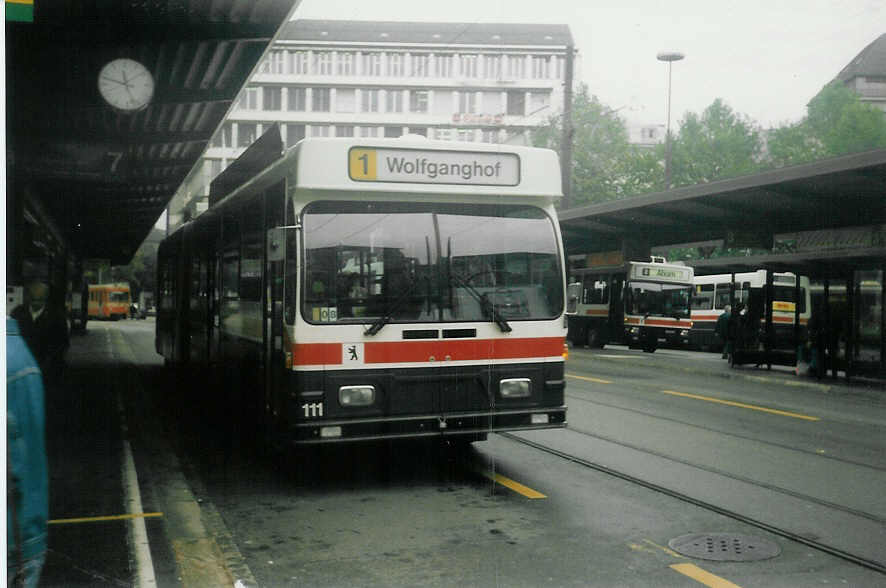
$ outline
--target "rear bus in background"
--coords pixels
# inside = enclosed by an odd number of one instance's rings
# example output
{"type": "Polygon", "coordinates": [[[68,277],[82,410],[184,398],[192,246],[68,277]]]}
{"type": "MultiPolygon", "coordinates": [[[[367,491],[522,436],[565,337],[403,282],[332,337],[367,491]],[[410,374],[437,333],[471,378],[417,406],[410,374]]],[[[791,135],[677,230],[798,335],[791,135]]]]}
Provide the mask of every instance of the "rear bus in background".
{"type": "MultiPolygon", "coordinates": [[[[733,274],[695,276],[692,303],[692,329],[690,335],[690,346],[697,349],[720,349],[724,343],[715,333],[716,321],[733,299],[733,313],[744,308],[761,322],[761,328],[765,326],[767,310],[767,296],[766,291],[767,271],[762,269],[754,271],[734,274],[734,297],[731,293],[733,274]]],[[[796,277],[794,273],[772,273],[773,292],[771,298],[773,334],[773,348],[793,348],[795,316],[799,315],[799,326],[798,335],[801,341],[805,339],[806,329],[811,313],[809,279],[804,276],[800,277],[799,313],[795,303],[795,293],[796,277]]]]}
{"type": "Polygon", "coordinates": [[[89,284],[88,289],[88,314],[90,319],[107,320],[114,320],[125,319],[130,312],[131,300],[130,288],[128,283],[111,283],[107,284],[89,284]]]}
{"type": "Polygon", "coordinates": [[[484,439],[489,432],[565,427],[564,380],[565,325],[563,253],[554,204],[561,195],[558,159],[553,151],[509,146],[429,141],[423,138],[377,139],[306,139],[284,153],[275,127],[212,182],[209,210],[170,235],[160,246],[158,258],[156,347],[167,363],[200,374],[199,388],[209,391],[199,402],[224,403],[225,419],[246,413],[265,435],[291,445],[429,437],[465,441],[484,439]]]}
{"type": "Polygon", "coordinates": [[[609,342],[623,344],[652,353],[661,345],[676,347],[687,344],[691,325],[689,304],[692,287],[693,269],[680,263],[668,263],[663,257],[651,257],[649,262],[631,261],[616,265],[573,268],[568,289],[568,337],[573,344],[600,348],[609,342]]]}

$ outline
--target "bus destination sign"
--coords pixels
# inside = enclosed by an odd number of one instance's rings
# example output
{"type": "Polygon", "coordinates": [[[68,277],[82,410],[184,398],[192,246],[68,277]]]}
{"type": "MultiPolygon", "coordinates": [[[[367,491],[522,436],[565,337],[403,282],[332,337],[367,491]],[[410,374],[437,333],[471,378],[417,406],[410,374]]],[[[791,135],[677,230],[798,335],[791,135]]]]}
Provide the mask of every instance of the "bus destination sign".
{"type": "Polygon", "coordinates": [[[683,281],[689,279],[688,272],[682,269],[657,267],[644,266],[640,268],[640,273],[642,277],[683,281]]]}
{"type": "Polygon", "coordinates": [[[520,159],[516,153],[475,152],[399,149],[372,147],[356,147],[350,149],[348,167],[350,180],[366,182],[381,182],[472,185],[515,186],[520,183],[520,159]]]}

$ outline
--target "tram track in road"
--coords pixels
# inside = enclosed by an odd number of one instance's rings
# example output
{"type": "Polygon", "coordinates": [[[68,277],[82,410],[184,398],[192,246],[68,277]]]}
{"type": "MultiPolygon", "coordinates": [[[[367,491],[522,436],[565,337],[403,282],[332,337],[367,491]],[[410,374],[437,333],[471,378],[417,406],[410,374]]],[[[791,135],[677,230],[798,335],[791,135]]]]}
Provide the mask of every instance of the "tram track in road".
{"type": "MultiPolygon", "coordinates": [[[[740,513],[735,510],[722,507],[707,501],[696,498],[688,494],[616,469],[510,433],[499,433],[500,437],[522,444],[581,466],[651,490],[714,513],[718,514],[830,555],[880,573],[886,575],[886,565],[868,558],[857,555],[786,529],[740,513]]],[[[571,431],[593,437],[631,449],[669,460],[673,458],[644,449],[630,446],[621,442],[596,436],[570,427],[571,431]]],[[[852,510],[827,503],[813,498],[812,501],[831,508],[837,506],[838,510],[876,522],[883,519],[866,514],[860,515],[852,510]]],[[[758,482],[735,477],[721,472],[713,472],[759,486],[758,482]]],[[[805,500],[803,496],[790,493],[793,497],[805,500]]],[[[699,467],[689,463],[685,463],[691,467],[699,467]]]]}
{"type": "MultiPolygon", "coordinates": [[[[717,434],[744,441],[750,441],[763,444],[772,447],[791,451],[852,466],[867,468],[879,472],[886,472],[886,468],[859,461],[817,452],[785,444],[768,441],[753,437],[738,434],[700,425],[696,422],[691,422],[664,416],[655,413],[590,399],[573,394],[567,393],[566,398],[570,400],[579,401],[589,404],[632,413],[693,428],[699,430],[717,434]]],[[[582,432],[570,424],[570,430],[582,432]]],[[[618,443],[615,440],[597,436],[599,438],[618,443]]],[[[584,433],[595,437],[593,433],[584,433]]]]}

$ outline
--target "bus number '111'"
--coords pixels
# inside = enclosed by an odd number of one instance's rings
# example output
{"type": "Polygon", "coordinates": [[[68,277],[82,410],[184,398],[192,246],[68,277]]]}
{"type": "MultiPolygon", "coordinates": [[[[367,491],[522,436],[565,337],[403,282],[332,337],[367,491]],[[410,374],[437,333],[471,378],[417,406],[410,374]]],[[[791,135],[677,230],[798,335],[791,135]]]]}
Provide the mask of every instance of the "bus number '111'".
{"type": "Polygon", "coordinates": [[[302,409],[304,413],[305,418],[319,417],[323,417],[323,402],[318,402],[316,403],[307,403],[302,405],[302,409]]]}

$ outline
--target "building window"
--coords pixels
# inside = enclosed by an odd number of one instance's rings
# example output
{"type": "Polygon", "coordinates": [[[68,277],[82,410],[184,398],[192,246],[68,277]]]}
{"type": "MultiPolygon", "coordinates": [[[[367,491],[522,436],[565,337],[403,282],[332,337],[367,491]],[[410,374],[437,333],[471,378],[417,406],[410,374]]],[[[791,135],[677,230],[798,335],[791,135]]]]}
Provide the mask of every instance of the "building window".
{"type": "Polygon", "coordinates": [[[301,124],[286,124],[286,144],[288,148],[292,146],[305,137],[305,125],[301,124]]]}
{"type": "Polygon", "coordinates": [[[336,112],[348,113],[352,113],[356,111],[356,90],[351,88],[340,88],[336,90],[336,112]]]}
{"type": "Polygon", "coordinates": [[[221,173],[222,167],[221,168],[222,160],[220,159],[207,159],[206,162],[208,164],[205,169],[208,176],[208,180],[211,182],[213,180],[221,173]]]}
{"type": "Polygon", "coordinates": [[[378,127],[359,127],[361,137],[378,137],[378,127]]]}
{"type": "Polygon", "coordinates": [[[435,74],[437,77],[446,78],[452,77],[453,73],[453,66],[454,56],[451,54],[437,54],[435,57],[435,74]]]}
{"type": "Polygon", "coordinates": [[[389,138],[396,138],[402,136],[402,127],[396,126],[386,126],[384,129],[384,137],[389,138]]]}
{"type": "Polygon", "coordinates": [[[361,92],[361,112],[379,112],[379,89],[363,89],[361,92]]]}
{"type": "Polygon", "coordinates": [[[429,92],[426,90],[410,90],[410,112],[419,113],[424,113],[428,112],[428,98],[429,92]]]}
{"type": "Polygon", "coordinates": [[[397,53],[389,53],[387,56],[387,76],[400,77],[404,76],[405,62],[405,55],[397,53]]]}
{"type": "Polygon", "coordinates": [[[451,140],[451,134],[452,130],[448,128],[439,128],[435,130],[434,137],[438,140],[447,140],[445,141],[451,140]]]}
{"type": "Polygon", "coordinates": [[[311,125],[311,136],[316,137],[330,137],[330,127],[327,125],[311,125]]]}
{"type": "Polygon", "coordinates": [[[350,125],[337,125],[335,128],[335,137],[354,137],[354,126],[350,125]]]}
{"type": "Polygon", "coordinates": [[[337,73],[341,76],[349,76],[355,74],[355,54],[351,52],[341,52],[337,54],[337,73]]]}
{"type": "Polygon", "coordinates": [[[324,51],[313,52],[313,73],[316,75],[332,75],[332,52],[324,51]]]}
{"type": "Polygon", "coordinates": [[[237,147],[247,147],[256,139],[257,125],[254,123],[238,123],[238,132],[237,147]]]}
{"type": "Polygon", "coordinates": [[[474,141],[474,129],[459,129],[457,132],[458,140],[461,141],[470,142],[474,141]]]}
{"type": "Polygon", "coordinates": [[[499,79],[501,76],[501,55],[485,55],[483,59],[484,63],[484,77],[490,79],[499,79]]]}
{"type": "Polygon", "coordinates": [[[478,75],[478,56],[473,54],[468,54],[464,55],[460,55],[459,61],[460,65],[459,70],[459,74],[461,77],[472,78],[476,78],[478,75]]]}
{"type": "Polygon", "coordinates": [[[282,107],[282,91],[281,87],[265,87],[262,89],[263,95],[263,110],[268,111],[279,111],[282,107]]]}
{"type": "Polygon", "coordinates": [[[330,97],[330,88],[314,88],[312,91],[312,112],[329,112],[331,104],[330,97]]]}
{"type": "Polygon", "coordinates": [[[513,79],[520,79],[525,78],[525,56],[519,55],[508,55],[506,58],[506,77],[513,79]]]}
{"type": "Polygon", "coordinates": [[[428,127],[409,127],[409,133],[418,135],[426,137],[428,136],[428,127]]]}
{"type": "Polygon", "coordinates": [[[403,112],[403,91],[399,90],[386,90],[386,112],[393,113],[398,113],[403,112]]]}
{"type": "Polygon", "coordinates": [[[214,147],[233,147],[233,142],[232,138],[233,134],[233,124],[230,122],[226,122],[213,138],[212,145],[214,147]]]}
{"type": "Polygon", "coordinates": [[[487,143],[499,143],[499,133],[498,129],[491,130],[485,129],[482,132],[482,142],[487,143]]]}
{"type": "Polygon", "coordinates": [[[550,76],[550,56],[532,56],[532,79],[548,79],[550,76]]]}
{"type": "Polygon", "coordinates": [[[427,54],[411,54],[411,77],[428,77],[430,74],[430,56],[427,54]]]}
{"type": "Polygon", "coordinates": [[[364,53],[362,56],[362,74],[366,76],[381,76],[381,53],[364,53]]]}
{"type": "Polygon", "coordinates": [[[251,88],[246,88],[239,102],[239,108],[246,110],[258,110],[258,88],[250,87],[251,88]]]}
{"type": "Polygon", "coordinates": [[[306,111],[306,88],[288,87],[288,111],[306,111]]]}
{"type": "Polygon", "coordinates": [[[530,92],[530,99],[529,108],[530,114],[534,114],[550,106],[550,92],[530,92]]]}
{"type": "Polygon", "coordinates": [[[507,91],[507,115],[524,116],[525,114],[525,92],[521,91],[507,91]]]}
{"type": "Polygon", "coordinates": [[[555,58],[555,69],[556,67],[555,78],[558,79],[563,79],[565,74],[565,58],[560,56],[555,58]]]}
{"type": "Polygon", "coordinates": [[[466,113],[475,114],[478,112],[479,92],[459,92],[459,113],[466,113]]]}
{"type": "Polygon", "coordinates": [[[295,74],[300,74],[304,75],[308,73],[308,63],[309,65],[308,54],[306,51],[289,51],[289,62],[288,73],[295,74]]]}
{"type": "Polygon", "coordinates": [[[278,74],[283,74],[285,70],[285,63],[286,53],[283,51],[273,51],[271,54],[271,73],[278,74]]]}

